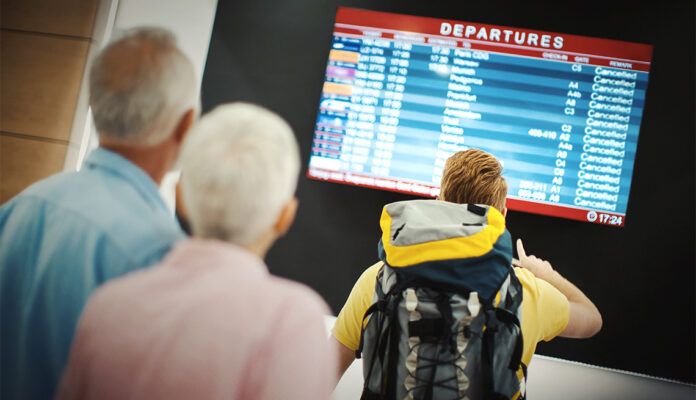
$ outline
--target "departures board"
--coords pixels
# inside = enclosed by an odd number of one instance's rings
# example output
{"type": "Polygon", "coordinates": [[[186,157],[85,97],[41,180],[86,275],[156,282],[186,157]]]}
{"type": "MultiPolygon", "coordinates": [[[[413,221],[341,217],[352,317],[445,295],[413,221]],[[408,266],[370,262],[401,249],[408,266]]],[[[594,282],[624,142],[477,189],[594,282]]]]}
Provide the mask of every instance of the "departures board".
{"type": "Polygon", "coordinates": [[[507,205],[509,209],[617,226],[624,226],[652,53],[650,45],[491,25],[344,8],[338,8],[311,150],[308,178],[432,197],[437,197],[445,160],[455,152],[475,147],[490,152],[500,160],[509,187],[507,205]]]}

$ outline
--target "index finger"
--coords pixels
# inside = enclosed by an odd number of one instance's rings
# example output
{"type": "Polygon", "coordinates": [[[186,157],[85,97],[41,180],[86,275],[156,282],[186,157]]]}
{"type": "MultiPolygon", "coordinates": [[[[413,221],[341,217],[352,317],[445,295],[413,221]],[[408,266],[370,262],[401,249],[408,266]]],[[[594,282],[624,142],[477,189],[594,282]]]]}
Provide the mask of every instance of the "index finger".
{"type": "Polygon", "coordinates": [[[517,251],[519,259],[521,260],[528,257],[527,256],[525,250],[523,246],[522,240],[518,238],[516,242],[517,251]]]}

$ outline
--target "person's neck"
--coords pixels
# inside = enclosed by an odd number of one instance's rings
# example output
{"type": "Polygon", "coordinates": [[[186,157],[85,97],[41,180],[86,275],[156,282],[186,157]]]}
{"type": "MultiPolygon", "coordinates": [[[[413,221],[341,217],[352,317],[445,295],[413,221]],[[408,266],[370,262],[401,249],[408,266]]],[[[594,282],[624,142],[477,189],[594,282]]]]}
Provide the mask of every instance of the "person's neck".
{"type": "Polygon", "coordinates": [[[256,255],[261,259],[264,260],[267,254],[275,240],[275,236],[270,232],[264,234],[253,243],[241,246],[252,253],[256,255]]]}
{"type": "Polygon", "coordinates": [[[108,143],[101,142],[100,146],[106,149],[114,152],[120,155],[130,161],[141,169],[159,186],[170,167],[168,157],[167,151],[159,145],[148,147],[138,147],[128,146],[112,143],[108,143]]]}

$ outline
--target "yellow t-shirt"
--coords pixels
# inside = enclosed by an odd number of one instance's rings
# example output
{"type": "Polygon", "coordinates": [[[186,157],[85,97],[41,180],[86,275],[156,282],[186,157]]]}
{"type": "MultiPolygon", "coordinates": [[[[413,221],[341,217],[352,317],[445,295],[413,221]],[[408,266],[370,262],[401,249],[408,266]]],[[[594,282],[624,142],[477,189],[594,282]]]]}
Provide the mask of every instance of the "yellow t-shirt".
{"type": "MultiPolygon", "coordinates": [[[[551,340],[559,334],[566,328],[569,318],[569,303],[566,297],[548,282],[535,277],[533,273],[523,268],[514,268],[517,277],[521,283],[523,291],[521,326],[524,346],[522,361],[528,366],[538,342],[551,340]]],[[[352,350],[358,349],[364,313],[372,303],[375,289],[376,277],[383,262],[378,262],[364,271],[354,286],[344,306],[338,316],[333,329],[333,336],[342,344],[352,350]]]]}

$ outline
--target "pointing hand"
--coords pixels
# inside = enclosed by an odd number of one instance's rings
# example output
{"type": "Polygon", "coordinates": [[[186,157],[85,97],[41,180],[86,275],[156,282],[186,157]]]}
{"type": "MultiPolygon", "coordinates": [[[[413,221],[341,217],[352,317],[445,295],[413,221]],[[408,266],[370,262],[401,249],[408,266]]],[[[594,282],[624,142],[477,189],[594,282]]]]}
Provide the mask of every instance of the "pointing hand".
{"type": "Polygon", "coordinates": [[[532,255],[527,255],[524,248],[522,240],[518,239],[516,243],[519,260],[519,264],[517,266],[527,269],[533,273],[537,277],[545,280],[555,271],[549,262],[532,255]]]}

